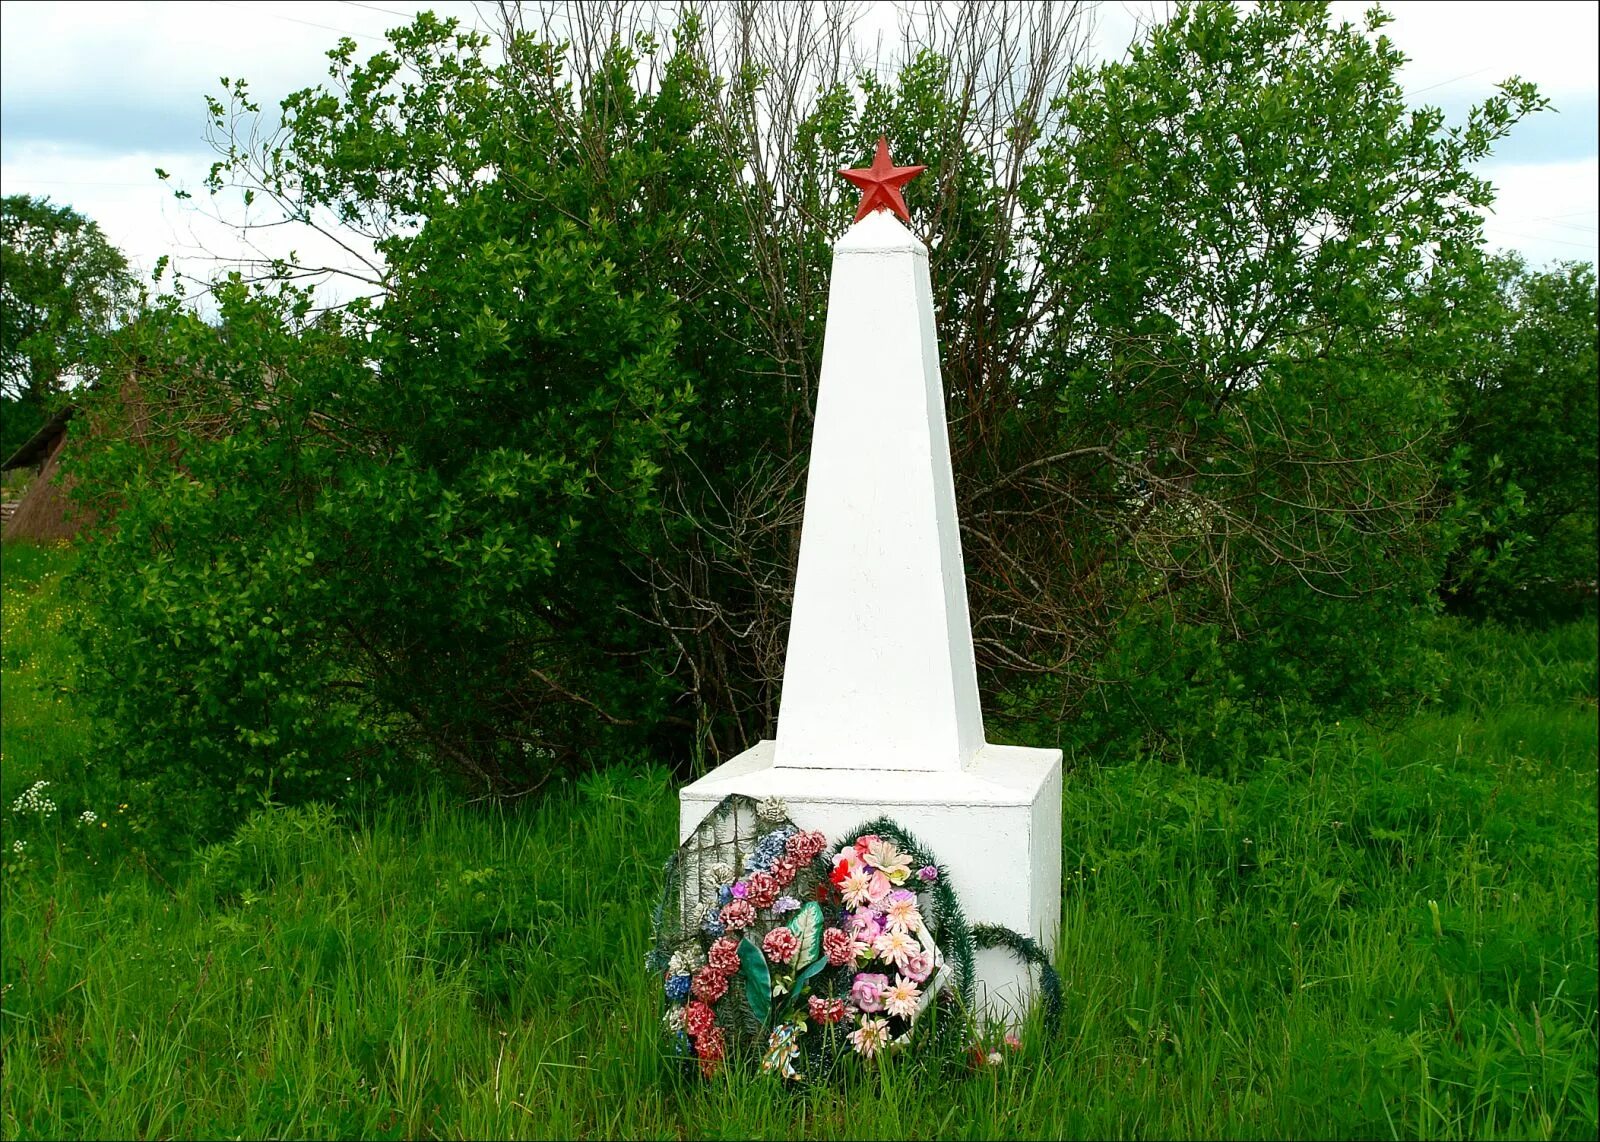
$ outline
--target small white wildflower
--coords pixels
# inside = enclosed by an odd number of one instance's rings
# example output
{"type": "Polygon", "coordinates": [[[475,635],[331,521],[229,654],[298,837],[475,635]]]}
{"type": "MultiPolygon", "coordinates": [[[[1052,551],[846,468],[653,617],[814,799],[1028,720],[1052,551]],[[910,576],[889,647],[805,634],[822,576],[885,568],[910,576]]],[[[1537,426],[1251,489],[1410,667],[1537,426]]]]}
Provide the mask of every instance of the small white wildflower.
{"type": "Polygon", "coordinates": [[[13,804],[13,813],[32,813],[45,814],[55,812],[56,803],[43,792],[50,785],[50,781],[38,781],[28,788],[13,804]]]}
{"type": "Polygon", "coordinates": [[[987,1061],[990,1066],[1000,1066],[1004,1061],[1003,1056],[997,1051],[991,1051],[987,1057],[987,1061]]]}
{"type": "Polygon", "coordinates": [[[98,819],[98,815],[92,810],[86,810],[78,816],[80,825],[93,825],[98,819]]]}
{"type": "Polygon", "coordinates": [[[26,848],[26,841],[19,839],[13,841],[12,848],[14,853],[19,855],[23,853],[26,848]]]}

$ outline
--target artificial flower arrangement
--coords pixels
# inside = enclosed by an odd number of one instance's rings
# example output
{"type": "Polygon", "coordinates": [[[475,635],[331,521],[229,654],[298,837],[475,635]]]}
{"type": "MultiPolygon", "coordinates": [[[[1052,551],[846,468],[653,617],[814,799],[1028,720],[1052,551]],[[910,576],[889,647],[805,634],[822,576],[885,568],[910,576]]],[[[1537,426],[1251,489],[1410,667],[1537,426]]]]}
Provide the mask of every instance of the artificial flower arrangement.
{"type": "Polygon", "coordinates": [[[949,1011],[936,1021],[944,1030],[958,1026],[955,1011],[971,1007],[973,939],[942,869],[906,834],[887,819],[871,822],[832,846],[820,832],[798,828],[780,803],[731,797],[720,805],[668,866],[668,885],[657,918],[657,939],[649,964],[660,973],[666,1004],[665,1024],[677,1054],[695,1061],[705,1076],[715,1075],[738,1043],[768,1072],[789,1080],[830,1070],[839,1059],[869,1060],[911,1043],[913,1028],[935,1003],[949,1011]]]}

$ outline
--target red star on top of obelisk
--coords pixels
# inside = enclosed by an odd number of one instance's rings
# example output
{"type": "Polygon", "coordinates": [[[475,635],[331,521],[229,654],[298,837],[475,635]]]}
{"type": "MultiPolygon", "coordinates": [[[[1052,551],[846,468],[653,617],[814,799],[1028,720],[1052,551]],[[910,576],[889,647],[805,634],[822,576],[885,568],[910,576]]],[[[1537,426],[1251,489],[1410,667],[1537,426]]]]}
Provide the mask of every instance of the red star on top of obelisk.
{"type": "Polygon", "coordinates": [[[872,166],[862,169],[839,169],[839,174],[863,190],[863,196],[854,219],[857,223],[877,209],[888,209],[906,221],[910,221],[906,204],[900,192],[901,187],[926,169],[923,165],[896,167],[891,162],[886,137],[880,136],[872,166]]]}

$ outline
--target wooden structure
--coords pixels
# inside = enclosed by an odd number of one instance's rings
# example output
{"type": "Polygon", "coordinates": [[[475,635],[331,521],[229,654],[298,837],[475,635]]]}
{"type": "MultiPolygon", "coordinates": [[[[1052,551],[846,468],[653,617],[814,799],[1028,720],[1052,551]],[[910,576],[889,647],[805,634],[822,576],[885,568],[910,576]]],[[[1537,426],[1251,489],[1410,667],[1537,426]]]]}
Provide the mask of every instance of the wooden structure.
{"type": "Polygon", "coordinates": [[[67,425],[75,413],[75,406],[68,405],[55,414],[35,434],[0,465],[0,471],[31,467],[37,474],[6,515],[0,536],[6,541],[58,542],[73,539],[81,525],[67,496],[71,480],[60,473],[60,463],[67,436],[67,425]]]}

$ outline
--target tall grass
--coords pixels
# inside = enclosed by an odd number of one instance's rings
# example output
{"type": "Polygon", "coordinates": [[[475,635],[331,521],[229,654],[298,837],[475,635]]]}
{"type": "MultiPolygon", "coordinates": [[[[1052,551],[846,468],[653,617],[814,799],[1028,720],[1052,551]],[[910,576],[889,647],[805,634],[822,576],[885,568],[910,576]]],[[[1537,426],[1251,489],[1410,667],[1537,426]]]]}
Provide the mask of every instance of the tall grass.
{"type": "Polygon", "coordinates": [[[48,682],[66,656],[51,591],[61,558],[5,552],[3,774],[3,1077],[0,1123],[6,1137],[1194,1137],[1591,1137],[1597,1132],[1595,623],[1536,634],[1442,626],[1441,646],[1456,669],[1441,708],[1394,726],[1286,725],[1280,749],[1242,783],[1201,777],[1139,759],[1070,770],[1064,803],[1066,895],[1059,951],[1068,1014],[1057,1040],[1030,1028],[1021,1051],[996,1070],[940,1075],[903,1058],[840,1089],[782,1089],[767,1081],[687,1081],[660,1055],[657,985],[642,969],[659,866],[675,840],[675,788],[666,770],[594,775],[533,806],[471,810],[439,802],[353,814],[322,808],[268,811],[171,872],[135,858],[147,839],[82,767],[87,730],[48,682]],[[51,780],[55,813],[13,812],[12,801],[35,780],[51,780]]]}

